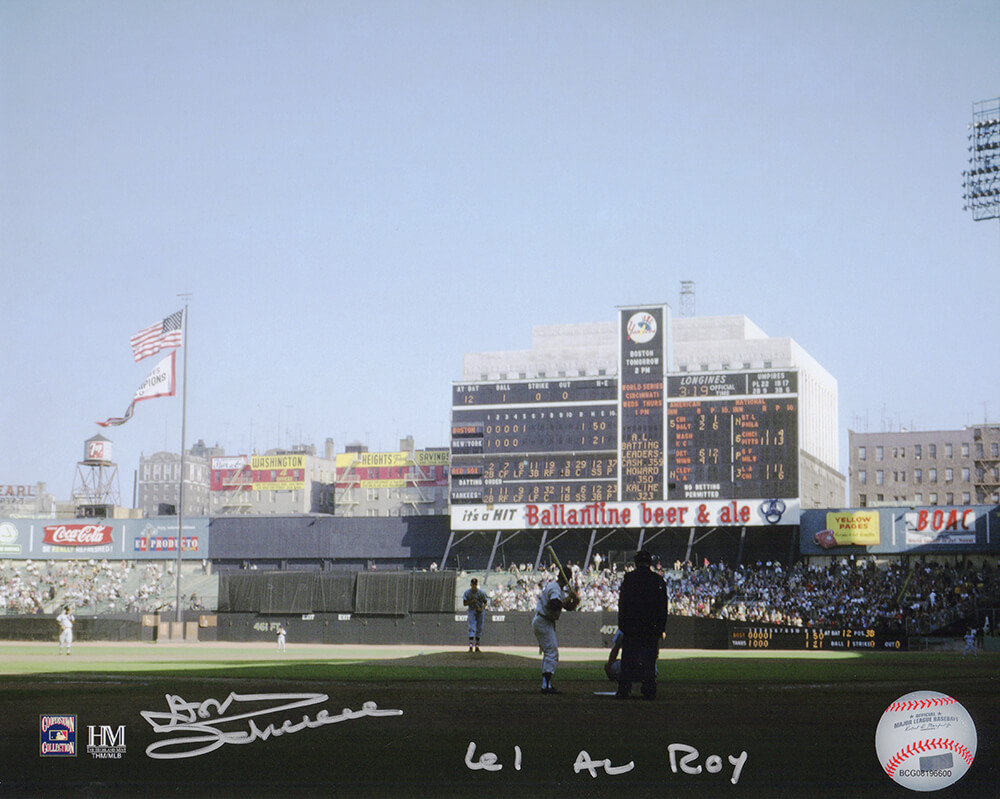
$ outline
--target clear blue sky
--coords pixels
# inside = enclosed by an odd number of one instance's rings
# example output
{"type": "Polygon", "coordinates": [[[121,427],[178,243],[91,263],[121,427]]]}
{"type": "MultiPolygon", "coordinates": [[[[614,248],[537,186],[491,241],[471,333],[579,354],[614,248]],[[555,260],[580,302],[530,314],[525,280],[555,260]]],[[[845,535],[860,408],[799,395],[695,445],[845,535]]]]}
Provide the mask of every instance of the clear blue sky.
{"type": "MultiPolygon", "coordinates": [[[[129,336],[182,306],[178,294],[190,292],[187,442],[219,443],[233,454],[299,443],[364,441],[373,449],[394,450],[407,433],[422,447],[447,443],[451,381],[460,379],[463,352],[527,348],[535,324],[613,321],[617,304],[666,301],[678,309],[680,280],[695,280],[698,315],[745,314],[771,336],[794,338],[838,380],[844,468],[847,429],[950,429],[1000,416],[997,298],[1000,293],[1000,226],[962,212],[961,185],[973,102],[1000,96],[1000,2],[679,2],[272,1],[120,2],[5,0],[0,5],[0,262],[3,276],[0,484],[46,482],[59,499],[68,498],[85,439],[100,431],[94,421],[121,414],[156,359],[132,363],[129,336]]],[[[110,429],[126,505],[140,454],[180,449],[180,398],[143,402],[127,425],[110,429]]]]}

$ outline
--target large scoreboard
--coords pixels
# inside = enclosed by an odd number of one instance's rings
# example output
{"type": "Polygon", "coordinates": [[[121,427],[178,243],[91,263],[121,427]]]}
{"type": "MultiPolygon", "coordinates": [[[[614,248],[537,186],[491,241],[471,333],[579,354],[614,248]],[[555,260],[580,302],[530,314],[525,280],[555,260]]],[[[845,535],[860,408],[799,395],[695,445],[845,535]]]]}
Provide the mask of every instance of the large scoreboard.
{"type": "Polygon", "coordinates": [[[451,440],[452,528],[539,526],[690,526],[792,523],[784,511],[799,502],[799,418],[797,369],[776,369],[694,373],[671,371],[668,351],[669,310],[664,306],[625,309],[620,317],[620,358],[618,375],[501,381],[472,381],[453,384],[451,440]]]}

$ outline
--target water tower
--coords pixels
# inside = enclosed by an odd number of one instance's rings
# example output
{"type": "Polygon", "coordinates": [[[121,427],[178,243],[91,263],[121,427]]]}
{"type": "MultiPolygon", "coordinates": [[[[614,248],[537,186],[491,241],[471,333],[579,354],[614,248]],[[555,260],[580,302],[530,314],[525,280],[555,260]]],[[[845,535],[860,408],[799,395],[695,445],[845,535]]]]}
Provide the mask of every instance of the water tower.
{"type": "Polygon", "coordinates": [[[112,442],[98,433],[85,442],[84,459],[78,463],[73,489],[73,497],[78,517],[106,518],[113,515],[113,509],[120,504],[118,469],[112,458],[112,442]]]}

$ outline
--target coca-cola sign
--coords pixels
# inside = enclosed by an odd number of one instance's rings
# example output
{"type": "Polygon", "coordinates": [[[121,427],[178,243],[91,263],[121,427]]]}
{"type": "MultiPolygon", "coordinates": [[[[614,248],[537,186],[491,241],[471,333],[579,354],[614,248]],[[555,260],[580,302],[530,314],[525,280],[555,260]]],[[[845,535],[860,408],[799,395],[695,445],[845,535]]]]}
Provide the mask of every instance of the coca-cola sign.
{"type": "Polygon", "coordinates": [[[62,546],[76,546],[85,547],[106,545],[112,543],[112,527],[108,525],[92,524],[66,524],[48,526],[44,527],[43,543],[62,546]]]}

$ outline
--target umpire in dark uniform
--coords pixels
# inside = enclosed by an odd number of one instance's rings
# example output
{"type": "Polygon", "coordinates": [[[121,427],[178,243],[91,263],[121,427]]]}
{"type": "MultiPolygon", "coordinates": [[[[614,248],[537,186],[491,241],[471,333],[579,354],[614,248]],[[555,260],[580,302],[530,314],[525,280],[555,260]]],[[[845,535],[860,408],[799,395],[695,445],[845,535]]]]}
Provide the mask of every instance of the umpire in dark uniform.
{"type": "Polygon", "coordinates": [[[662,577],[652,569],[653,558],[647,550],[639,550],[635,556],[635,569],[624,576],[620,588],[618,626],[623,635],[622,648],[621,673],[616,698],[623,699],[630,697],[633,682],[641,682],[641,691],[644,699],[653,700],[656,695],[656,662],[658,657],[659,643],[665,629],[668,604],[666,586],[662,577]]]}

